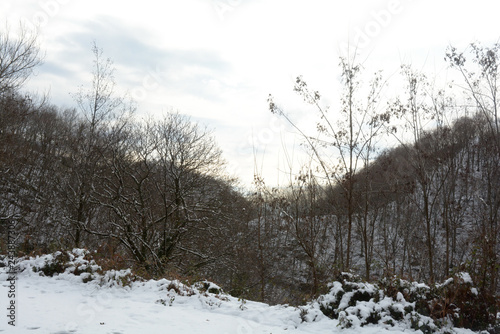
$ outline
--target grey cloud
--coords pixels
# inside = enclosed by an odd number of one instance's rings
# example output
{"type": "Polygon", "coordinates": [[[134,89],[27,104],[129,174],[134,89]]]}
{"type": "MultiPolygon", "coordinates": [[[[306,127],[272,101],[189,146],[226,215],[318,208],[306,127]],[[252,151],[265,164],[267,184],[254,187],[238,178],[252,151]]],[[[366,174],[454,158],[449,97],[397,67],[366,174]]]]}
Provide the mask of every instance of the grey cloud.
{"type": "Polygon", "coordinates": [[[104,50],[104,55],[110,57],[117,66],[123,66],[135,69],[137,71],[147,73],[155,71],[162,76],[162,80],[169,84],[176,84],[168,79],[168,74],[174,74],[189,83],[186,88],[194,84],[208,80],[206,73],[197,78],[193,78],[191,73],[182,73],[190,68],[197,67],[205,69],[208,74],[216,76],[223,75],[229,70],[229,66],[215,51],[198,49],[199,50],[185,50],[165,49],[158,46],[149,44],[144,41],[144,36],[147,32],[138,30],[138,28],[127,26],[127,24],[108,17],[101,17],[97,20],[81,23],[85,28],[84,32],[75,33],[64,37],[74,45],[78,45],[77,50],[67,50],[67,57],[74,57],[76,52],[81,52],[87,47],[90,55],[91,42],[95,40],[96,44],[104,50]]]}
{"type": "Polygon", "coordinates": [[[116,84],[132,87],[139,85],[145,77],[154,75],[159,85],[178,91],[211,100],[219,100],[205,84],[212,79],[218,79],[229,73],[230,65],[219,56],[216,51],[200,49],[188,50],[181,50],[162,48],[158,45],[150,45],[144,37],[147,32],[110,17],[100,17],[95,20],[72,22],[73,25],[78,24],[80,32],[74,32],[63,35],[57,42],[64,46],[55,57],[47,57],[56,60],[45,61],[42,71],[49,74],[71,78],[79,75],[79,73],[71,73],[69,64],[77,64],[76,68],[91,69],[92,63],[91,47],[94,40],[98,47],[103,49],[104,56],[112,59],[116,67],[130,69],[130,73],[134,73],[132,77],[126,78],[117,73],[123,81],[116,84]],[[194,68],[203,69],[200,71],[193,71],[194,68]]]}

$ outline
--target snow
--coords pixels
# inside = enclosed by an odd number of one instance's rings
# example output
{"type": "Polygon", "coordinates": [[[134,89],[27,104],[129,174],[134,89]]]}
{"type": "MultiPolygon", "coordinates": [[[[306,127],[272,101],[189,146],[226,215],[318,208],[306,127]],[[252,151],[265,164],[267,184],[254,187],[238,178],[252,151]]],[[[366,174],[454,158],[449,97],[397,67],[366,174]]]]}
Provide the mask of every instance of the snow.
{"type": "MultiPolygon", "coordinates": [[[[303,326],[295,308],[287,307],[270,307],[264,304],[249,302],[245,303],[246,309],[240,310],[238,300],[231,297],[229,302],[212,303],[216,298],[205,300],[194,297],[185,297],[177,298],[170,307],[155,302],[165,295],[152,281],[141,284],[134,284],[130,290],[119,287],[100,287],[95,284],[83,283],[63,277],[45,277],[21,274],[17,284],[19,295],[17,299],[18,311],[15,329],[4,320],[0,324],[0,330],[9,333],[136,333],[314,333],[329,330],[336,325],[331,321],[324,321],[303,326]]],[[[2,287],[2,295],[6,296],[5,285],[6,275],[1,273],[2,287]]]]}
{"type": "Polygon", "coordinates": [[[400,292],[398,292],[397,295],[396,300],[402,303],[406,302],[404,297],[402,293],[400,292]]]}
{"type": "MultiPolygon", "coordinates": [[[[76,268],[96,268],[96,264],[92,261],[83,260],[84,253],[73,252],[70,261],[71,266],[62,273],[53,277],[46,277],[32,270],[42,266],[49,260],[54,259],[57,254],[23,260],[19,265],[23,270],[17,274],[16,295],[16,327],[9,325],[6,316],[8,302],[7,297],[9,286],[7,268],[0,268],[0,306],[4,314],[0,319],[0,332],[11,333],[93,333],[97,334],[154,333],[203,333],[207,334],[242,333],[256,334],[261,333],[358,333],[365,334],[388,333],[420,333],[413,330],[380,326],[371,326],[359,327],[360,319],[353,315],[342,311],[338,321],[325,316],[314,303],[298,308],[284,305],[272,306],[257,302],[241,300],[223,293],[220,287],[210,281],[191,285],[165,279],[144,281],[132,280],[130,270],[111,271],[101,274],[84,272],[79,275],[73,275],[76,268]],[[350,329],[342,329],[338,326],[341,319],[349,319],[353,325],[350,329]],[[85,284],[83,278],[93,278],[85,284]]],[[[356,305],[364,317],[368,317],[371,310],[378,306],[371,301],[356,305]]],[[[333,290],[342,288],[338,284],[332,283],[333,290]]],[[[472,332],[459,330],[455,333],[466,334],[472,332]]],[[[371,290],[370,285],[363,285],[362,289],[371,290]]],[[[393,300],[385,299],[383,303],[390,304],[393,300]]]]}
{"type": "Polygon", "coordinates": [[[468,283],[473,284],[472,278],[471,278],[470,274],[465,272],[462,272],[457,275],[462,279],[464,283],[468,283]]]}

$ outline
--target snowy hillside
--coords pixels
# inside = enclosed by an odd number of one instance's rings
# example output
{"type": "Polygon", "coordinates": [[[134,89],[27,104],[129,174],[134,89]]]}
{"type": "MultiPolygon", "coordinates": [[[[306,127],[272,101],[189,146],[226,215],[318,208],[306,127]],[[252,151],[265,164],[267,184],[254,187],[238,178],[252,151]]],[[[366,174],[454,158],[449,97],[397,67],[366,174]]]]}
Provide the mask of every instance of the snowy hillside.
{"type": "MultiPolygon", "coordinates": [[[[15,298],[6,299],[10,285],[6,267],[1,268],[0,275],[2,308],[7,315],[0,323],[0,332],[11,333],[167,333],[333,333],[383,333],[416,332],[396,326],[370,326],[360,327],[355,324],[350,329],[340,329],[338,320],[329,319],[320,311],[318,302],[303,307],[273,306],[255,302],[239,300],[226,294],[215,283],[203,282],[188,286],[176,281],[170,281],[165,279],[145,281],[138,279],[127,270],[102,272],[94,261],[85,259],[86,251],[76,249],[66,254],[59,252],[39,257],[21,260],[17,265],[20,272],[16,274],[15,298]],[[7,308],[11,300],[15,300],[15,327],[9,324],[7,308]],[[65,258],[63,266],[60,258],[65,258]]],[[[452,329],[456,333],[473,333],[462,329],[452,329]]],[[[337,283],[332,292],[338,291],[337,283]]]]}

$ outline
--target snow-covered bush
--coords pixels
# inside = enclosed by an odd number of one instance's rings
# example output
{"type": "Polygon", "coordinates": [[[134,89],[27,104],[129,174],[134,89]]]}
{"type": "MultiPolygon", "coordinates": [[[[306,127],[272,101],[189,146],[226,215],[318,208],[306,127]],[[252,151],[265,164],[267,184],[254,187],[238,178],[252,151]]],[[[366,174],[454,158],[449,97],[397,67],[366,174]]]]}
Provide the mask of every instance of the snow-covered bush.
{"type": "Polygon", "coordinates": [[[200,292],[204,292],[212,294],[223,294],[223,289],[214,283],[204,280],[206,281],[201,281],[194,284],[194,285],[200,292]]]}
{"type": "Polygon", "coordinates": [[[110,286],[131,287],[132,283],[138,281],[142,281],[142,278],[136,275],[129,269],[124,269],[120,270],[109,270],[103,273],[99,278],[99,284],[102,286],[110,286]]]}
{"type": "Polygon", "coordinates": [[[424,333],[449,332],[453,326],[469,328],[475,330],[485,330],[495,325],[495,313],[487,309],[487,304],[480,298],[478,289],[474,287],[472,281],[467,273],[459,273],[441,284],[437,284],[431,287],[425,284],[406,281],[398,278],[384,279],[377,284],[364,283],[357,276],[343,273],[339,279],[329,285],[330,291],[316,299],[320,309],[327,317],[339,320],[339,325],[343,328],[352,328],[373,325],[392,327],[410,328],[420,330],[424,333]]]}
{"type": "Polygon", "coordinates": [[[474,330],[485,330],[491,325],[495,325],[495,301],[493,296],[488,297],[485,293],[480,294],[478,288],[474,286],[471,276],[465,272],[459,272],[452,277],[439,284],[436,284],[431,287],[421,283],[410,282],[396,278],[382,280],[379,284],[386,295],[395,298],[397,293],[401,293],[407,301],[415,304],[415,311],[422,315],[429,316],[442,326],[452,323],[456,327],[462,327],[474,330]]]}
{"type": "Polygon", "coordinates": [[[163,279],[164,280],[159,281],[159,291],[166,290],[165,297],[157,300],[156,302],[160,304],[172,306],[176,300],[178,301],[181,299],[188,298],[196,296],[204,306],[211,308],[220,307],[223,302],[229,301],[229,298],[219,286],[209,281],[204,281],[198,282],[192,285],[184,284],[177,280],[171,281],[163,279]]]}
{"type": "Polygon", "coordinates": [[[344,273],[338,280],[330,284],[330,290],[328,294],[323,295],[318,298],[319,307],[325,315],[331,318],[339,320],[339,325],[343,328],[351,328],[360,327],[368,325],[380,325],[386,327],[392,327],[399,324],[403,327],[408,327],[421,330],[425,333],[431,332],[438,329],[431,318],[419,314],[415,310],[416,303],[407,301],[400,291],[392,298],[386,295],[383,290],[376,285],[361,281],[357,276],[344,273]]]}
{"type": "Polygon", "coordinates": [[[76,248],[70,251],[58,251],[51,254],[27,258],[22,258],[18,260],[19,271],[30,271],[49,277],[64,275],[71,275],[78,278],[84,283],[95,281],[102,286],[130,286],[133,281],[141,280],[141,278],[133,274],[130,269],[124,270],[113,270],[103,271],[101,266],[96,263],[92,256],[92,253],[85,249],[78,249],[76,248]]]}
{"type": "Polygon", "coordinates": [[[101,270],[101,267],[90,257],[90,252],[84,249],[76,249],[76,248],[71,251],[58,251],[51,254],[33,257],[20,262],[20,270],[30,270],[45,276],[51,277],[66,273],[67,274],[72,274],[76,276],[81,276],[83,282],[87,282],[93,280],[96,276],[97,272],[101,270]]]}

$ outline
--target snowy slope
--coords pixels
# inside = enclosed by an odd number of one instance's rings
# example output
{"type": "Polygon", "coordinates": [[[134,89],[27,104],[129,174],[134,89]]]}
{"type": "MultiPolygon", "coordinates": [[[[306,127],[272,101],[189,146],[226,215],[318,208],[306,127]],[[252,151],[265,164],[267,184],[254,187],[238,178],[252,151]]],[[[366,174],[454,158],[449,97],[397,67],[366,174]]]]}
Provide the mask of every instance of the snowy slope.
{"type": "MultiPolygon", "coordinates": [[[[33,267],[39,266],[51,255],[22,261],[20,265],[23,271],[17,275],[16,294],[16,327],[9,325],[7,316],[9,282],[5,267],[0,270],[0,299],[3,312],[0,323],[0,332],[9,333],[104,333],[108,334],[131,333],[219,333],[359,333],[363,334],[386,333],[403,333],[401,329],[386,329],[379,327],[367,327],[342,330],[337,327],[338,321],[329,319],[318,310],[309,306],[305,321],[300,318],[301,310],[294,307],[274,306],[248,301],[243,302],[228,295],[204,292],[194,287],[187,287],[178,282],[165,280],[141,282],[133,282],[129,285],[121,286],[119,277],[126,277],[126,271],[108,273],[87,283],[82,282],[85,274],[78,276],[71,273],[72,269],[53,277],[45,277],[33,271],[33,267]],[[111,275],[119,279],[111,280],[111,275]],[[177,293],[172,287],[177,286],[177,293]]],[[[457,333],[471,333],[464,330],[457,330],[457,333]]],[[[413,331],[404,329],[405,334],[413,331]]]]}

